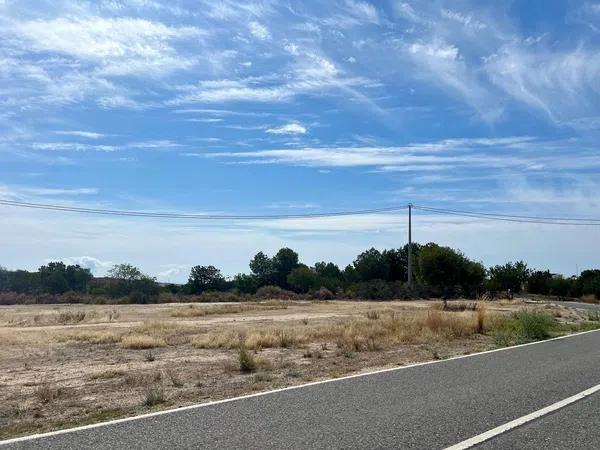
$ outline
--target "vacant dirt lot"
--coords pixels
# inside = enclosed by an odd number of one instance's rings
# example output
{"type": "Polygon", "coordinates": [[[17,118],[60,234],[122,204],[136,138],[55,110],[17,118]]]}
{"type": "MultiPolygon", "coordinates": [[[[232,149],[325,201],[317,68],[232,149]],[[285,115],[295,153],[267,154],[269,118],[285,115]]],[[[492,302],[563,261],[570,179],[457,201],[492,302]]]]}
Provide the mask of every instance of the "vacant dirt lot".
{"type": "Polygon", "coordinates": [[[289,302],[273,301],[237,304],[85,305],[0,306],[0,438],[83,424],[118,417],[213,400],[384,367],[390,367],[484,350],[509,343],[497,339],[492,332],[519,308],[541,308],[573,327],[590,323],[590,318],[562,307],[532,306],[516,301],[470,304],[464,301],[457,311],[444,311],[440,302],[423,301],[403,302],[289,302]]]}

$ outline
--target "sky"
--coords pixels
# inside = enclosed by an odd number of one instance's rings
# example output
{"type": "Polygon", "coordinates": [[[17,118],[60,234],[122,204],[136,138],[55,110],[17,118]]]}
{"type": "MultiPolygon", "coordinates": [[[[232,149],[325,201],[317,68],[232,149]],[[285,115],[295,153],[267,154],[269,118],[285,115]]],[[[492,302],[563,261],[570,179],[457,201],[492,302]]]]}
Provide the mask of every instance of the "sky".
{"type": "MultiPolygon", "coordinates": [[[[588,0],[452,1],[336,1],[88,0],[0,0],[0,199],[76,206],[161,212],[232,214],[292,214],[388,207],[407,204],[485,212],[600,218],[600,2],[588,0]]],[[[271,254],[284,245],[296,249],[305,263],[327,260],[346,266],[363,249],[400,247],[407,241],[406,212],[348,217],[227,222],[107,217],[0,206],[0,265],[31,270],[52,259],[81,264],[101,276],[113,263],[130,262],[162,281],[185,282],[191,265],[216,265],[228,276],[247,270],[250,257],[261,249],[271,254]]],[[[555,226],[498,222],[414,212],[413,240],[452,246],[489,265],[523,258],[532,267],[568,274],[599,265],[600,227],[555,226]]]]}

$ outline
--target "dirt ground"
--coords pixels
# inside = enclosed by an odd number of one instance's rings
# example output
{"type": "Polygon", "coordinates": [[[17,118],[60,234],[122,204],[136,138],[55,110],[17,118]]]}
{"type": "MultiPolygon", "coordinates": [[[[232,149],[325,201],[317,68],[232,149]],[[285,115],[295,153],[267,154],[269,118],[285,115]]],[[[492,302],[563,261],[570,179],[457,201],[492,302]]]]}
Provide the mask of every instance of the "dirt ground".
{"type": "MultiPolygon", "coordinates": [[[[308,302],[275,301],[234,304],[85,305],[50,305],[0,306],[0,439],[219,399],[381,368],[397,366],[486,350],[498,345],[486,330],[496,321],[521,308],[536,308],[519,300],[466,305],[466,311],[441,311],[441,302],[423,301],[364,302],[348,301],[308,302]]],[[[577,322],[585,319],[576,313],[561,307],[539,306],[568,321],[577,322]]]]}

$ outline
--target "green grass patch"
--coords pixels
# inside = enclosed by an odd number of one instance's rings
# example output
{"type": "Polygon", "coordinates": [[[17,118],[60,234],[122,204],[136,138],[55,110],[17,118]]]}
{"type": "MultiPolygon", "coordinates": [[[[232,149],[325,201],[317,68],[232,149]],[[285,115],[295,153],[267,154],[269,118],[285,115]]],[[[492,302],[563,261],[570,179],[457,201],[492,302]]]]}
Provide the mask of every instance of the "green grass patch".
{"type": "Polygon", "coordinates": [[[547,339],[563,330],[556,318],[545,312],[523,310],[514,314],[511,319],[501,324],[491,332],[497,346],[502,347],[535,341],[547,339]]]}

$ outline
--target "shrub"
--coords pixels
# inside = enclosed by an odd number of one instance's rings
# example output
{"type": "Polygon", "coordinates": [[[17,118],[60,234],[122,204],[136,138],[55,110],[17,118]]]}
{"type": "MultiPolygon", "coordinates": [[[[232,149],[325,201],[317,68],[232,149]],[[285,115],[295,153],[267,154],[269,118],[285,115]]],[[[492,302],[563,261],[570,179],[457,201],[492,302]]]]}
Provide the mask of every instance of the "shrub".
{"type": "Polygon", "coordinates": [[[50,385],[47,381],[43,381],[36,389],[34,393],[36,398],[42,403],[48,403],[55,400],[61,396],[62,392],[60,388],[54,387],[50,385]]]}
{"type": "Polygon", "coordinates": [[[550,315],[544,312],[524,310],[516,313],[516,318],[519,324],[522,335],[526,340],[539,340],[549,338],[551,331],[555,329],[557,324],[556,319],[550,315]]]}
{"type": "Polygon", "coordinates": [[[285,290],[277,286],[268,285],[260,288],[256,291],[255,297],[261,299],[278,299],[291,300],[297,299],[301,298],[294,292],[285,290]]]}
{"type": "Polygon", "coordinates": [[[154,385],[147,388],[144,394],[143,406],[151,407],[163,403],[166,401],[164,390],[162,386],[158,385],[154,385]]]}
{"type": "Polygon", "coordinates": [[[311,297],[318,300],[333,300],[335,297],[334,293],[330,290],[325,287],[321,287],[321,288],[311,293],[311,297]]]}
{"type": "Polygon", "coordinates": [[[240,371],[245,372],[252,372],[256,370],[257,364],[256,360],[252,354],[242,345],[239,349],[239,353],[238,356],[240,371]]]}

